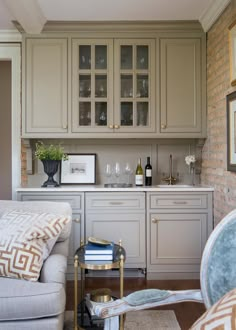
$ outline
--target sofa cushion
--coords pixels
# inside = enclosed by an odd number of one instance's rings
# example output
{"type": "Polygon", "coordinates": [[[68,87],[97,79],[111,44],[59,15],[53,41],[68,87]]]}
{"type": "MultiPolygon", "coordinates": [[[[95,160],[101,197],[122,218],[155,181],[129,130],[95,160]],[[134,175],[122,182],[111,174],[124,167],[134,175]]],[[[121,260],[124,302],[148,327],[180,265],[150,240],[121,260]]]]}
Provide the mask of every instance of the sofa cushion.
{"type": "Polygon", "coordinates": [[[65,256],[58,254],[53,254],[48,257],[43,264],[43,265],[40,276],[40,282],[55,283],[59,283],[63,285],[65,285],[65,281],[67,268],[67,259],[65,256]]]}
{"type": "Polygon", "coordinates": [[[0,321],[19,320],[23,320],[55,316],[61,314],[65,309],[65,292],[63,286],[57,283],[46,283],[34,282],[2,277],[0,280],[0,299],[1,303],[0,314],[0,321]]]}
{"type": "Polygon", "coordinates": [[[222,297],[197,320],[191,328],[190,330],[198,330],[215,329],[219,329],[236,330],[236,289],[233,289],[222,297]]]}
{"type": "Polygon", "coordinates": [[[49,213],[37,213],[26,211],[14,210],[9,212],[5,212],[0,219],[0,275],[5,276],[24,279],[33,281],[37,281],[39,277],[41,268],[44,260],[50,253],[47,243],[48,240],[53,240],[55,242],[66,223],[70,221],[69,217],[61,216],[49,213]]]}

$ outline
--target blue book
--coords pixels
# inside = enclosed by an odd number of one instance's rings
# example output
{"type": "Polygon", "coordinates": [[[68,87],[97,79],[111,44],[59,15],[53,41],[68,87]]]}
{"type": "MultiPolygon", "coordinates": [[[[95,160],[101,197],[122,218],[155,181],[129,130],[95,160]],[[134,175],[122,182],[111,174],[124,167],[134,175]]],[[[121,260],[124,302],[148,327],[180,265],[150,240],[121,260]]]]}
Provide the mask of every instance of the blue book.
{"type": "Polygon", "coordinates": [[[108,245],[98,245],[91,243],[87,243],[85,247],[85,255],[113,255],[114,244],[112,243],[108,245]]]}
{"type": "Polygon", "coordinates": [[[84,260],[86,261],[90,260],[91,261],[95,260],[100,261],[107,261],[105,260],[112,261],[113,259],[113,255],[111,254],[103,254],[105,255],[97,254],[87,254],[84,256],[84,260]]]}

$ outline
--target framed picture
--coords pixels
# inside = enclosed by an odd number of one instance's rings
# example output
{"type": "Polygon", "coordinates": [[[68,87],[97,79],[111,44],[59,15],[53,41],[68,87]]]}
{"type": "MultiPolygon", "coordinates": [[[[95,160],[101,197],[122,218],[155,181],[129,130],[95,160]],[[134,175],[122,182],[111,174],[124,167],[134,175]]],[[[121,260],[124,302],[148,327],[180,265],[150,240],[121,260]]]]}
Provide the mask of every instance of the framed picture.
{"type": "Polygon", "coordinates": [[[78,184],[96,184],[96,154],[68,154],[68,160],[61,162],[60,180],[60,184],[71,184],[69,185],[78,184]]]}
{"type": "Polygon", "coordinates": [[[227,102],[227,170],[230,171],[235,171],[236,173],[236,91],[226,96],[227,102]]]}
{"type": "Polygon", "coordinates": [[[236,85],[236,26],[234,22],[229,28],[229,45],[230,63],[230,69],[231,85],[234,86],[236,85]]]}

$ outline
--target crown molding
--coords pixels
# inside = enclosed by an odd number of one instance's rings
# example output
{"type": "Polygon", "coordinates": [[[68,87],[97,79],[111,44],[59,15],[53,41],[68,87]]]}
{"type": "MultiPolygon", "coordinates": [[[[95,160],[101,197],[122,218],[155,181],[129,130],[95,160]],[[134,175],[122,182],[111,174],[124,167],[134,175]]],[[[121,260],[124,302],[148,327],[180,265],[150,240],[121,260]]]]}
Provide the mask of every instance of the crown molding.
{"type": "Polygon", "coordinates": [[[232,0],[212,0],[209,5],[203,12],[200,16],[199,19],[199,20],[202,25],[204,31],[207,32],[212,26],[222,13],[227,6],[228,6],[231,1],[232,0]]]}
{"type": "Polygon", "coordinates": [[[22,40],[22,34],[19,32],[15,30],[0,30],[0,42],[21,42],[22,40]]]}

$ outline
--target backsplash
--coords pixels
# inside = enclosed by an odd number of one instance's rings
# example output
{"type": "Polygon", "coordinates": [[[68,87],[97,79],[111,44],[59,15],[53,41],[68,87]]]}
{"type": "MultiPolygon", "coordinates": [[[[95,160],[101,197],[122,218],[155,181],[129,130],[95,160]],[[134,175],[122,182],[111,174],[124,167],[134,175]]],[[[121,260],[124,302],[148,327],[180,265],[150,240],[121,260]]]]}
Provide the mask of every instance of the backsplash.
{"type": "MultiPolygon", "coordinates": [[[[117,179],[121,183],[127,183],[128,177],[124,170],[126,163],[129,163],[133,172],[130,176],[130,183],[134,184],[134,175],[137,164],[138,158],[141,158],[143,170],[146,164],[147,158],[150,155],[153,171],[153,185],[161,183],[163,178],[169,175],[169,156],[172,155],[173,163],[173,176],[177,178],[178,182],[187,184],[191,183],[191,179],[189,169],[185,162],[185,156],[191,154],[195,154],[197,159],[196,168],[196,184],[200,183],[201,163],[201,153],[204,140],[186,139],[163,139],[159,140],[149,139],[142,140],[136,139],[133,140],[129,139],[110,140],[106,139],[88,139],[90,140],[68,139],[60,140],[46,139],[44,143],[61,144],[64,148],[65,152],[70,153],[96,153],[96,184],[102,185],[108,182],[109,179],[105,176],[105,167],[107,163],[111,164],[113,168],[115,163],[119,161],[121,168],[121,174],[118,179],[113,175],[109,182],[117,183],[117,179]]],[[[22,186],[39,187],[44,182],[46,178],[41,161],[34,158],[33,154],[36,140],[22,140],[22,186]],[[26,150],[30,151],[26,158],[26,150]]],[[[54,177],[59,182],[59,173],[54,177]]]]}

